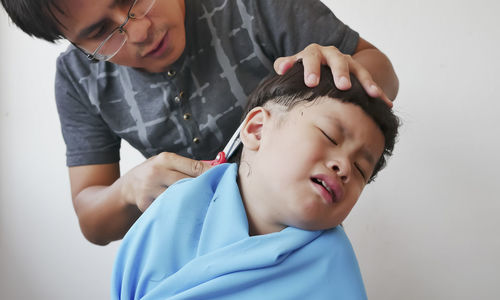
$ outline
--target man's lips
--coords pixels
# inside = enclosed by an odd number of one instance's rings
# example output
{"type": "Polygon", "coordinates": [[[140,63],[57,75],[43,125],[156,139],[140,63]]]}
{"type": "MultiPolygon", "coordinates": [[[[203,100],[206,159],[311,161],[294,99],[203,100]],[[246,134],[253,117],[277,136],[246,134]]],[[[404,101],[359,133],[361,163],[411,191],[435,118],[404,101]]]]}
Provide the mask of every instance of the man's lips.
{"type": "Polygon", "coordinates": [[[153,47],[148,50],[144,56],[144,57],[153,56],[153,57],[157,56],[161,56],[164,52],[168,45],[168,31],[167,31],[158,42],[155,43],[153,47]]]}
{"type": "Polygon", "coordinates": [[[311,176],[311,180],[319,190],[322,196],[329,202],[341,202],[343,195],[343,190],[341,184],[334,177],[323,174],[319,174],[312,177],[311,176]]]}

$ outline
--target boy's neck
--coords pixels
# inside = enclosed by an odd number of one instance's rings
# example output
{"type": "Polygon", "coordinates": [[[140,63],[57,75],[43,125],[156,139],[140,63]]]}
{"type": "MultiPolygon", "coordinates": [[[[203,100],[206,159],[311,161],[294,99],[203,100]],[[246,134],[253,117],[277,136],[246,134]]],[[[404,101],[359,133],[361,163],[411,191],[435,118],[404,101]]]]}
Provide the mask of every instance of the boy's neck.
{"type": "Polygon", "coordinates": [[[266,202],[273,201],[260,193],[262,191],[257,187],[259,186],[255,180],[257,174],[252,174],[248,163],[244,162],[239,164],[237,181],[241,196],[246,212],[249,229],[249,236],[266,234],[280,231],[286,227],[284,226],[273,222],[272,217],[268,215],[269,210],[267,209],[266,202]]]}

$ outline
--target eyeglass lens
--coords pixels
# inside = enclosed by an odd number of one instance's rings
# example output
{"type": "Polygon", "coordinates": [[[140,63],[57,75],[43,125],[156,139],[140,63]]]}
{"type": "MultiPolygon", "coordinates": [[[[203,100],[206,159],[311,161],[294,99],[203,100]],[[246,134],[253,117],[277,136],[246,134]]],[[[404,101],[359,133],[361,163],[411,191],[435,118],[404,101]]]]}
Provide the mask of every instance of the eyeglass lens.
{"type": "MultiPolygon", "coordinates": [[[[111,34],[101,45],[97,50],[95,54],[95,57],[100,60],[107,60],[114,56],[121,48],[127,40],[127,36],[124,30],[117,28],[111,34]]],[[[131,9],[128,16],[132,19],[138,19],[142,18],[148,14],[154,4],[156,0],[136,0],[131,9]]]]}

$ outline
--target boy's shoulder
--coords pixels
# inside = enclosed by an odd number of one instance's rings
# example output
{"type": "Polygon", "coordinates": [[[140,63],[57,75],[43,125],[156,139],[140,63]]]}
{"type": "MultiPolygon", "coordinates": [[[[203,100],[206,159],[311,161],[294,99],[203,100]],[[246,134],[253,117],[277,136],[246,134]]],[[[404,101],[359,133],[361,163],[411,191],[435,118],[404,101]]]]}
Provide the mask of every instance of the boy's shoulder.
{"type": "MultiPolygon", "coordinates": [[[[237,170],[237,164],[233,163],[222,163],[224,164],[217,165],[211,168],[199,176],[194,178],[185,178],[178,181],[169,187],[169,189],[174,188],[187,188],[188,185],[208,188],[214,191],[217,187],[224,177],[236,178],[237,170]]],[[[168,189],[164,192],[164,193],[168,193],[168,189]]]]}
{"type": "Polygon", "coordinates": [[[237,187],[236,177],[237,171],[237,164],[222,164],[213,167],[201,175],[195,178],[186,178],[178,181],[166,189],[163,193],[159,195],[151,205],[140,218],[154,218],[154,215],[163,215],[167,212],[178,216],[186,213],[185,210],[188,210],[194,213],[202,214],[206,210],[212,199],[229,188],[237,187]]]}

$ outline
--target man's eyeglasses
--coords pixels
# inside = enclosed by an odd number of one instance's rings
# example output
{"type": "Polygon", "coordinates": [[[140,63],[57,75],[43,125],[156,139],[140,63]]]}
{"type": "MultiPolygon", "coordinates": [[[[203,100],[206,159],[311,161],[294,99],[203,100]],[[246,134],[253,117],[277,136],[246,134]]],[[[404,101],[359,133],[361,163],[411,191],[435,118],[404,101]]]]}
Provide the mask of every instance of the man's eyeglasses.
{"type": "MultiPolygon", "coordinates": [[[[153,6],[156,0],[135,0],[132,4],[128,11],[127,16],[124,22],[118,27],[113,30],[98,46],[94,51],[90,54],[84,51],[88,59],[94,62],[100,61],[101,60],[106,61],[110,59],[117,54],[126,42],[128,37],[126,31],[124,27],[130,19],[139,19],[145,17],[149,12],[153,6]]],[[[80,47],[76,47],[83,51],[80,47]]]]}

